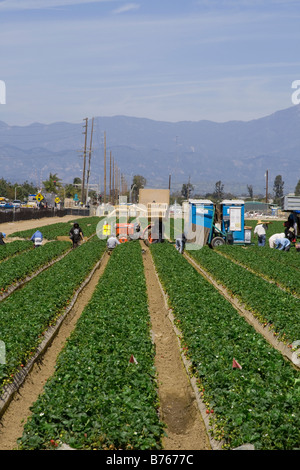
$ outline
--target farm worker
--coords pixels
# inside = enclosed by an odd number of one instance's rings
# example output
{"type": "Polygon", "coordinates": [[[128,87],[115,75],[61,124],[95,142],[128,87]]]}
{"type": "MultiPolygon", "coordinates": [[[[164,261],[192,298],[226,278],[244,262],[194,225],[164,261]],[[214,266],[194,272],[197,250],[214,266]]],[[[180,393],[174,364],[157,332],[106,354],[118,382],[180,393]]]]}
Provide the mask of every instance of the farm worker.
{"type": "Polygon", "coordinates": [[[6,234],[2,232],[0,232],[0,245],[5,245],[4,239],[6,236],[6,234]]]}
{"type": "Polygon", "coordinates": [[[297,217],[295,213],[293,212],[289,215],[288,220],[288,226],[294,228],[295,236],[297,236],[297,217]]]}
{"type": "Polygon", "coordinates": [[[258,246],[265,246],[266,238],[266,231],[270,222],[263,222],[260,220],[258,220],[257,224],[254,230],[254,238],[257,234],[258,238],[258,246]]]}
{"type": "Polygon", "coordinates": [[[153,241],[153,243],[162,243],[164,240],[164,226],[163,221],[161,216],[158,216],[160,217],[156,219],[152,228],[151,229],[151,237],[153,241]]]}
{"type": "Polygon", "coordinates": [[[296,238],[295,231],[294,227],[289,227],[287,226],[285,230],[285,238],[288,238],[291,242],[296,241],[296,238]]]}
{"type": "Polygon", "coordinates": [[[113,236],[110,236],[107,241],[107,247],[108,251],[112,251],[116,246],[120,244],[120,242],[117,237],[113,236]]]}
{"type": "Polygon", "coordinates": [[[111,228],[110,224],[107,223],[107,221],[105,221],[103,227],[103,235],[106,236],[110,236],[111,234],[111,228]]]}
{"type": "Polygon", "coordinates": [[[74,248],[79,244],[80,240],[84,241],[82,230],[77,222],[75,222],[69,233],[70,239],[72,240],[73,244],[73,248],[74,248]]]}
{"type": "Polygon", "coordinates": [[[181,236],[176,238],[175,246],[178,252],[181,254],[185,251],[184,250],[186,242],[186,238],[184,233],[183,232],[181,236]]]}
{"type": "Polygon", "coordinates": [[[289,251],[290,249],[290,241],[286,238],[277,238],[275,241],[275,249],[277,249],[281,251],[289,251]]]}
{"type": "Polygon", "coordinates": [[[285,233],[279,233],[272,235],[269,239],[269,244],[270,248],[274,248],[275,246],[275,240],[278,239],[285,238],[285,233]]]}
{"type": "Polygon", "coordinates": [[[34,246],[35,248],[40,246],[42,245],[43,237],[42,233],[38,230],[32,235],[31,240],[34,244],[34,246]]]}

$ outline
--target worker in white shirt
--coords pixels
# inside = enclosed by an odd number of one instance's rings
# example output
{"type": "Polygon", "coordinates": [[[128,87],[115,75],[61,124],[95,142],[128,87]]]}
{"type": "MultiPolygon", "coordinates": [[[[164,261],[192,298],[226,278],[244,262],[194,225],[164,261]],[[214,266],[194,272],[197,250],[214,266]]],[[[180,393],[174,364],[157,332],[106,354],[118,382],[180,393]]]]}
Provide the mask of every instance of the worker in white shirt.
{"type": "Polygon", "coordinates": [[[111,252],[116,246],[120,244],[120,242],[117,237],[113,236],[110,236],[107,241],[107,246],[108,252],[111,252]]]}
{"type": "Polygon", "coordinates": [[[272,235],[269,239],[269,244],[270,248],[275,248],[275,241],[276,239],[280,239],[285,238],[285,233],[279,233],[272,235]]]}
{"type": "Polygon", "coordinates": [[[258,238],[258,246],[265,246],[266,240],[266,231],[270,222],[263,222],[260,220],[258,220],[257,224],[254,230],[254,238],[257,234],[258,238]]]}

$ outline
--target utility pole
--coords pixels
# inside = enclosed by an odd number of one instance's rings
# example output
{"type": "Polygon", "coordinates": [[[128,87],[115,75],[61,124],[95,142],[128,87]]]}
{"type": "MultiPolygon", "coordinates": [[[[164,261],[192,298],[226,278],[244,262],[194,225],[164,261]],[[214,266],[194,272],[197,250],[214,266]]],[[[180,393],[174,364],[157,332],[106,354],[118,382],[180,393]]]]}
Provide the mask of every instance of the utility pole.
{"type": "Polygon", "coordinates": [[[169,175],[169,192],[171,189],[171,175],[169,175]]]}
{"type": "Polygon", "coordinates": [[[118,194],[119,196],[118,191],[118,167],[119,166],[115,165],[115,183],[116,197],[116,201],[118,204],[118,194]]]}
{"type": "Polygon", "coordinates": [[[266,170],[266,175],[265,173],[266,179],[266,203],[268,203],[268,170],[266,170]]]}
{"type": "Polygon", "coordinates": [[[104,132],[104,195],[103,193],[104,199],[104,205],[106,202],[106,132],[104,132]]]}
{"type": "Polygon", "coordinates": [[[93,128],[94,120],[94,116],[92,119],[92,123],[91,136],[90,141],[89,158],[88,166],[87,177],[87,183],[86,198],[86,202],[88,198],[89,183],[90,173],[91,160],[92,146],[92,144],[93,128]]]}
{"type": "Polygon", "coordinates": [[[86,159],[86,154],[87,136],[88,118],[85,118],[84,121],[86,121],[85,128],[85,133],[84,131],[85,136],[84,153],[83,172],[82,177],[81,196],[81,200],[84,205],[85,199],[84,191],[85,185],[85,177],[86,159]]]}
{"type": "Polygon", "coordinates": [[[110,162],[109,177],[109,200],[111,204],[111,193],[112,195],[111,190],[112,189],[111,186],[112,181],[111,178],[111,170],[112,154],[110,150],[110,162]]]}
{"type": "Polygon", "coordinates": [[[113,157],[113,161],[112,178],[112,203],[114,206],[115,202],[115,176],[114,163],[114,159],[113,157]]]}

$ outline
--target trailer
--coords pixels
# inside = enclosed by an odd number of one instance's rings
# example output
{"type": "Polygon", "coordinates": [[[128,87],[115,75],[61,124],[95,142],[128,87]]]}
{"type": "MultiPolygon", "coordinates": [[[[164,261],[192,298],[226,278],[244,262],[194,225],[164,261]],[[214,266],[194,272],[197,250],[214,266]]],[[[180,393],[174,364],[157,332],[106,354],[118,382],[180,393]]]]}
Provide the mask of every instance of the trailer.
{"type": "Polygon", "coordinates": [[[288,222],[289,222],[291,226],[293,226],[295,233],[296,238],[299,237],[300,231],[300,196],[290,195],[286,195],[283,199],[282,204],[282,208],[283,212],[289,212],[288,222]]]}
{"type": "Polygon", "coordinates": [[[213,248],[217,246],[225,244],[238,245],[246,245],[251,244],[251,232],[252,228],[244,225],[244,200],[223,200],[218,206],[210,200],[194,199],[189,199],[188,204],[189,204],[187,212],[188,229],[186,234],[187,238],[197,245],[203,246],[207,244],[213,248]]]}

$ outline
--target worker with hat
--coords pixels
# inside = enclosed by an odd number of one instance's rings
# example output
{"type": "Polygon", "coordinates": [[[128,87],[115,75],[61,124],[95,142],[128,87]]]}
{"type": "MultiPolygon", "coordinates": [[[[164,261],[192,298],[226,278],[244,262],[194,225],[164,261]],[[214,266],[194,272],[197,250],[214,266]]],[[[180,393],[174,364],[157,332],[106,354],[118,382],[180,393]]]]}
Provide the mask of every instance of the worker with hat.
{"type": "Polygon", "coordinates": [[[265,246],[266,240],[266,231],[270,222],[263,222],[262,220],[258,220],[257,224],[254,230],[254,238],[257,234],[258,240],[258,246],[265,246]]]}

